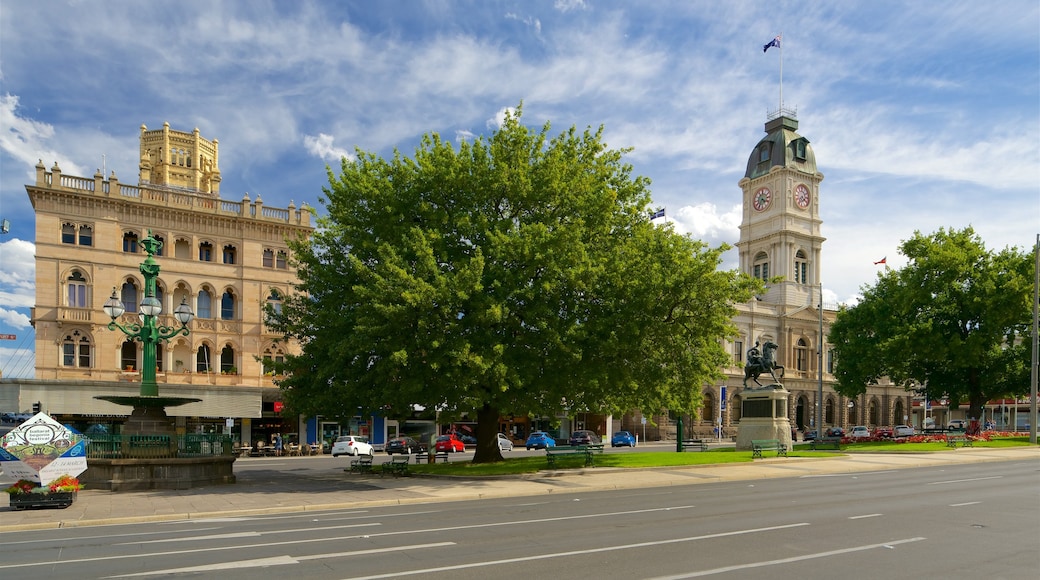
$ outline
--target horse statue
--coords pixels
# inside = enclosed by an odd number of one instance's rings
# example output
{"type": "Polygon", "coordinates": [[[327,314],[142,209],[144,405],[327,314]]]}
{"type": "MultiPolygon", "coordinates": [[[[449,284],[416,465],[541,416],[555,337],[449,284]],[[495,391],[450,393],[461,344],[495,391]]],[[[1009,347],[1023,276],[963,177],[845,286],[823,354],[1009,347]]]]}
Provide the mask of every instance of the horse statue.
{"type": "Polygon", "coordinates": [[[745,365],[745,374],[743,382],[743,386],[747,389],[747,381],[750,377],[760,387],[764,386],[758,381],[758,377],[763,373],[768,372],[775,384],[779,381],[773,369],[779,369],[781,379],[784,375],[784,367],[775,363],[775,351],[779,348],[778,344],[767,340],[763,346],[763,351],[760,355],[758,348],[759,344],[757,341],[754,347],[748,351],[747,361],[745,365]]]}

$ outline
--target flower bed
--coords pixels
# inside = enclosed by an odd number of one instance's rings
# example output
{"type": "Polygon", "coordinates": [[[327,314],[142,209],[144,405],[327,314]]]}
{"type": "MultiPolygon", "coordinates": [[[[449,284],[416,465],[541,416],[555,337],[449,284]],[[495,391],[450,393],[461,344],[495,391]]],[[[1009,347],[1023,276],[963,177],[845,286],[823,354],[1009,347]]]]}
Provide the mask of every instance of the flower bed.
{"type": "Polygon", "coordinates": [[[74,502],[81,487],[78,479],[67,475],[63,475],[44,486],[40,486],[33,481],[21,480],[4,490],[9,496],[10,507],[16,509],[67,508],[74,502]]]}

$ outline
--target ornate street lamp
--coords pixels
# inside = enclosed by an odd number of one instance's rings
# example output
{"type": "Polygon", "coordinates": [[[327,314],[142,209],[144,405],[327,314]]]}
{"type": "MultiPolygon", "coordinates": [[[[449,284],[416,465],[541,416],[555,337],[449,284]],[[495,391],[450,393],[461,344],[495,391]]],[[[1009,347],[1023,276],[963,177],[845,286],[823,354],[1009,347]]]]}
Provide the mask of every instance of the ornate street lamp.
{"type": "Polygon", "coordinates": [[[139,311],[141,323],[120,324],[116,320],[125,313],[125,308],[114,287],[111,297],[103,305],[104,312],[112,319],[108,326],[109,330],[120,330],[129,337],[140,341],[143,346],[143,363],[140,393],[141,397],[158,397],[158,386],[156,380],[156,348],[159,343],[181,334],[188,336],[190,332],[187,326],[195,315],[184,298],[174,312],[174,316],[180,327],[160,325],[156,324],[156,317],[162,313],[162,303],[155,297],[156,279],[161,268],[153,257],[162,246],[162,242],[154,238],[149,230],[148,236],[141,243],[148,255],[140,267],[140,271],[144,278],[145,296],[140,305],[139,311]]]}

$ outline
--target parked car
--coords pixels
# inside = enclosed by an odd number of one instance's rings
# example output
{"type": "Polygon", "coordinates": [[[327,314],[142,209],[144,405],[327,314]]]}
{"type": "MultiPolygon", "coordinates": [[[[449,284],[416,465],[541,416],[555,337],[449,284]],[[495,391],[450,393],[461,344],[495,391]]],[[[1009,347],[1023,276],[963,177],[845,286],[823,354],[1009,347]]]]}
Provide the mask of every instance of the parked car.
{"type": "Polygon", "coordinates": [[[612,436],[611,443],[612,447],[626,446],[633,447],[637,444],[635,438],[629,431],[619,431],[612,436]]]}
{"type": "Polygon", "coordinates": [[[498,432],[498,443],[500,451],[504,452],[513,450],[514,446],[513,442],[504,434],[498,432]]]}
{"type": "Polygon", "coordinates": [[[445,434],[436,438],[435,445],[435,450],[438,452],[463,452],[465,449],[465,445],[462,440],[456,437],[455,434],[445,434]]]}
{"type": "Polygon", "coordinates": [[[385,448],[387,455],[396,454],[409,454],[421,452],[427,452],[428,446],[410,437],[400,437],[391,440],[386,444],[385,448]]]}
{"type": "Polygon", "coordinates": [[[569,445],[575,446],[576,445],[600,444],[602,442],[600,437],[594,432],[587,430],[579,430],[572,433],[569,439],[569,445]]]}
{"type": "Polygon", "coordinates": [[[369,442],[367,437],[348,435],[338,437],[333,444],[331,453],[333,457],[337,457],[341,455],[349,455],[353,456],[364,455],[373,456],[373,447],[369,442]]]}
{"type": "Polygon", "coordinates": [[[869,429],[865,426],[854,426],[850,432],[849,437],[855,439],[867,439],[871,438],[871,434],[869,429]]]}
{"type": "Polygon", "coordinates": [[[968,422],[964,420],[952,420],[948,423],[947,428],[949,430],[966,430],[968,426],[968,422]]]}
{"type": "Polygon", "coordinates": [[[550,447],[555,447],[556,444],[554,439],[546,433],[542,431],[535,431],[530,434],[525,443],[526,450],[535,449],[542,449],[550,447]]]}
{"type": "Polygon", "coordinates": [[[904,437],[909,437],[914,435],[914,431],[913,427],[906,425],[897,425],[893,430],[893,436],[897,438],[904,437]]]}
{"type": "Polygon", "coordinates": [[[458,436],[461,441],[466,445],[474,446],[477,444],[477,440],[475,436],[464,434],[459,434],[458,436]]]}
{"type": "Polygon", "coordinates": [[[803,441],[814,441],[817,437],[817,430],[809,430],[804,433],[803,437],[803,441]]]}
{"type": "Polygon", "coordinates": [[[882,438],[893,438],[893,432],[892,428],[887,426],[875,428],[873,433],[875,437],[882,438]]]}
{"type": "Polygon", "coordinates": [[[830,427],[825,432],[825,436],[832,437],[844,437],[845,433],[844,429],[840,427],[830,427]]]}

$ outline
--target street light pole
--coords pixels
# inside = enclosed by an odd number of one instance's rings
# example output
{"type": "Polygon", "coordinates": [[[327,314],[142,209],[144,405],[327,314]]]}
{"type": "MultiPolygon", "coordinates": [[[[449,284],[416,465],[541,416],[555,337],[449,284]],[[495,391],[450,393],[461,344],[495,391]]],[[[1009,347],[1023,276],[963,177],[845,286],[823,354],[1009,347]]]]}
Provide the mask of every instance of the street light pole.
{"type": "Polygon", "coordinates": [[[162,242],[154,238],[149,230],[149,235],[141,242],[148,256],[139,267],[144,279],[145,296],[140,305],[140,316],[143,322],[123,325],[116,321],[126,310],[114,287],[111,297],[103,304],[103,311],[112,318],[108,326],[109,330],[119,330],[132,339],[139,340],[143,346],[143,366],[141,370],[142,378],[140,392],[141,397],[158,397],[158,386],[156,380],[156,347],[161,342],[181,334],[186,336],[191,334],[186,325],[193,319],[194,314],[184,298],[174,312],[174,317],[180,324],[180,328],[156,324],[156,318],[162,311],[162,304],[156,297],[156,279],[161,268],[153,256],[162,248],[162,242]]]}
{"type": "Polygon", "coordinates": [[[823,374],[824,370],[823,363],[824,331],[823,299],[822,294],[822,283],[819,284],[819,322],[818,367],[818,387],[816,411],[816,436],[819,437],[823,434],[822,428],[823,424],[823,374]]]}

